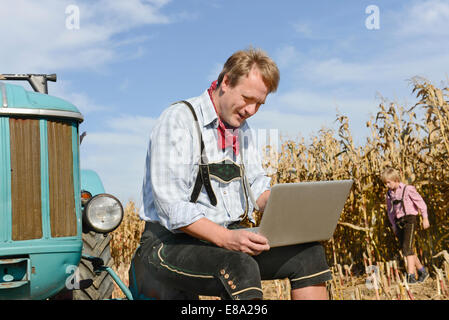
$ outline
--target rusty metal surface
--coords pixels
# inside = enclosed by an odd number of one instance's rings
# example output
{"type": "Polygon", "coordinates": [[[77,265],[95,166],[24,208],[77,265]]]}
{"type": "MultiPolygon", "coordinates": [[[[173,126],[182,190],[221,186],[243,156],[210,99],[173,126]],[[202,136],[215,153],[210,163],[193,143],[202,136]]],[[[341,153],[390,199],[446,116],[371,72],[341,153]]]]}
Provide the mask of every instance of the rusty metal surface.
{"type": "Polygon", "coordinates": [[[20,240],[37,239],[42,237],[41,193],[40,140],[39,120],[31,119],[20,119],[10,118],[10,141],[11,163],[11,190],[12,212],[12,240],[20,240]]]}
{"type": "Polygon", "coordinates": [[[0,259],[0,289],[10,289],[20,287],[29,283],[29,258],[8,258],[0,259]],[[5,279],[8,275],[11,279],[5,279]]]}
{"type": "Polygon", "coordinates": [[[63,121],[48,121],[47,125],[48,143],[49,178],[50,220],[52,237],[58,237],[75,236],[77,231],[75,202],[74,193],[73,166],[72,133],[72,127],[71,123],[63,121]]]}
{"type": "Polygon", "coordinates": [[[13,264],[18,263],[29,259],[25,258],[9,258],[7,259],[0,259],[0,265],[3,264],[13,264]]]}
{"type": "Polygon", "coordinates": [[[22,281],[4,282],[0,283],[0,289],[7,289],[16,288],[25,285],[29,282],[28,280],[24,280],[22,281]]]}

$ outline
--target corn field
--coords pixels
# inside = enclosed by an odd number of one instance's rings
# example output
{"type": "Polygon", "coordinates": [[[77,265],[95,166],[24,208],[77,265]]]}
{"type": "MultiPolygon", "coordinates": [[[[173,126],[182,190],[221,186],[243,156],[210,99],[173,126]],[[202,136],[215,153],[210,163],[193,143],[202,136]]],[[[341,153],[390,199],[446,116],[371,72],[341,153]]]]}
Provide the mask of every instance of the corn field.
{"type": "MultiPolygon", "coordinates": [[[[418,229],[415,242],[418,256],[432,274],[435,292],[428,295],[430,299],[436,297],[449,298],[447,289],[449,266],[447,251],[449,239],[449,122],[449,87],[438,88],[423,78],[412,78],[411,84],[418,101],[415,105],[406,107],[383,99],[376,114],[365,123],[371,134],[361,146],[356,146],[351,135],[348,116],[338,114],[336,118],[338,130],[322,129],[309,142],[288,140],[282,141],[280,152],[267,145],[264,155],[264,167],[271,173],[272,184],[308,181],[353,179],[354,183],[332,239],[323,243],[329,263],[332,267],[335,279],[328,284],[332,299],[364,299],[364,292],[358,286],[366,284],[370,266],[376,266],[379,274],[378,284],[374,298],[397,299],[413,299],[413,294],[401,278],[406,266],[393,233],[386,213],[385,194],[387,190],[380,178],[381,171],[388,165],[400,170],[403,182],[414,185],[427,204],[430,226],[428,230],[418,229]],[[344,287],[352,288],[348,294],[344,287]],[[362,274],[363,281],[357,279],[362,274]]],[[[131,201],[126,208],[128,213],[120,227],[113,234],[112,254],[116,264],[116,270],[127,269],[133,252],[137,246],[143,224],[138,219],[134,205],[131,201]]],[[[284,291],[288,286],[278,281],[273,283],[284,291]]],[[[262,216],[256,212],[259,221],[262,216]]]]}
{"type": "Polygon", "coordinates": [[[427,230],[419,230],[416,241],[419,250],[418,254],[427,265],[431,265],[433,255],[447,248],[449,233],[448,213],[449,205],[449,123],[448,88],[438,89],[424,79],[414,78],[412,84],[419,100],[415,105],[407,109],[394,103],[381,103],[376,116],[372,116],[366,124],[371,134],[363,146],[355,146],[349,127],[349,119],[343,115],[336,116],[339,126],[337,134],[330,130],[321,130],[309,146],[301,142],[287,141],[282,144],[282,149],[278,161],[274,163],[270,161],[270,150],[268,150],[266,165],[278,167],[272,178],[272,184],[305,181],[353,179],[354,183],[333,238],[326,246],[330,261],[334,264],[361,264],[365,253],[370,260],[384,262],[397,258],[399,251],[386,213],[385,194],[387,190],[380,178],[381,171],[388,165],[400,170],[404,182],[415,186],[427,204],[431,227],[427,230]],[[418,107],[424,110],[424,119],[418,120],[415,111],[418,107]]]}

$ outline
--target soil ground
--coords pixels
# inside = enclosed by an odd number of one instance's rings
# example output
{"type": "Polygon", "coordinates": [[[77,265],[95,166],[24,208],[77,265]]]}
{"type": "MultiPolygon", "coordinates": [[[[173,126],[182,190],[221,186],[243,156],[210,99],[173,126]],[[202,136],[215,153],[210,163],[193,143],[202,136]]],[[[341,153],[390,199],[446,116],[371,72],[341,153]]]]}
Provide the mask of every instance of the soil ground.
{"type": "MultiPolygon", "coordinates": [[[[337,290],[331,290],[333,293],[330,298],[334,300],[377,300],[376,291],[366,286],[366,278],[362,277],[358,277],[354,279],[354,284],[348,283],[340,287],[340,285],[337,290]],[[359,291],[359,296],[356,292],[357,287],[359,291]]],[[[449,300],[449,297],[442,294],[438,294],[437,283],[435,278],[429,277],[425,282],[412,285],[410,287],[411,294],[414,300],[449,300]]],[[[264,281],[263,280],[262,285],[265,300],[290,300],[290,287],[289,282],[285,279],[280,280],[264,281]]],[[[405,293],[401,296],[398,292],[397,284],[392,284],[386,295],[381,289],[379,292],[379,300],[389,300],[410,299],[410,297],[405,293]]],[[[200,299],[220,299],[217,297],[213,297],[201,296],[200,299]]]]}

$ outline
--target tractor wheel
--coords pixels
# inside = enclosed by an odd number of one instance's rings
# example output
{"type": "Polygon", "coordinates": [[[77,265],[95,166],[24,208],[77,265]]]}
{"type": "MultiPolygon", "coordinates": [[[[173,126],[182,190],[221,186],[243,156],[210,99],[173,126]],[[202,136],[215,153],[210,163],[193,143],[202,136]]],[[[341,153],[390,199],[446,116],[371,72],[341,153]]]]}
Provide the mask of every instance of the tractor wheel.
{"type": "MultiPolygon", "coordinates": [[[[106,271],[101,272],[101,274],[97,276],[95,273],[91,262],[84,259],[81,259],[79,266],[79,275],[81,280],[88,279],[93,279],[93,284],[89,287],[87,289],[73,290],[73,300],[96,300],[111,299],[114,286],[114,281],[106,271]]],[[[92,232],[82,234],[83,242],[83,254],[102,258],[105,266],[111,267],[113,264],[113,259],[110,252],[110,245],[111,237],[109,234],[105,236],[91,231],[92,232]]]]}

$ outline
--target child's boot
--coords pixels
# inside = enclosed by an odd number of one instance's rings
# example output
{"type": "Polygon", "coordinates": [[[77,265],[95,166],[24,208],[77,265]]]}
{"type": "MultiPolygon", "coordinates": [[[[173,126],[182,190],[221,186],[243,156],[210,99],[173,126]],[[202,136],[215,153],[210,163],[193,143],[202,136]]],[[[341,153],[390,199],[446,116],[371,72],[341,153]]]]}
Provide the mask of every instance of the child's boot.
{"type": "Polygon", "coordinates": [[[417,281],[421,283],[425,281],[429,276],[428,272],[425,269],[425,267],[422,267],[422,268],[418,270],[418,279],[417,281]]]}
{"type": "Polygon", "coordinates": [[[407,274],[407,282],[409,285],[414,284],[418,283],[417,282],[415,275],[416,274],[407,274]]]}

